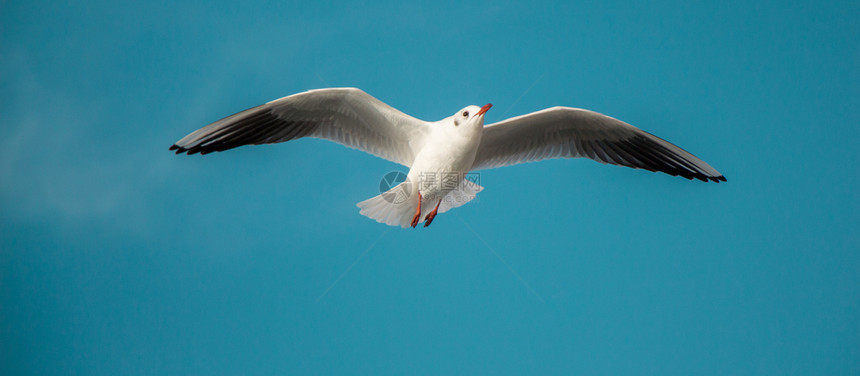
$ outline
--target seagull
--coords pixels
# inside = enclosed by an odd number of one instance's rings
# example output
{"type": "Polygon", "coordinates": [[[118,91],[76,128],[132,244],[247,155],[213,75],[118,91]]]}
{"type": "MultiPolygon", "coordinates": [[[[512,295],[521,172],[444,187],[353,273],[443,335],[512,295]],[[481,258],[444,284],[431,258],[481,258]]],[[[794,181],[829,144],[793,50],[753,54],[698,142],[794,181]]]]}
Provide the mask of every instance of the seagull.
{"type": "Polygon", "coordinates": [[[328,88],[307,91],[278,99],[224,118],[191,133],[169,147],[177,153],[202,154],[225,151],[239,146],[278,143],[306,137],[324,139],[366,152],[410,168],[406,178],[386,192],[357,204],[362,215],[391,226],[415,227],[422,222],[428,227],[437,215],[471,201],[483,188],[468,177],[472,171],[556,158],[588,158],[604,164],[612,164],[704,181],[726,181],[725,177],[705,162],[677,146],[624,122],[593,111],[567,107],[553,107],[484,126],[484,115],[493,105],[468,106],[441,120],[433,122],[423,121],[401,112],[357,88],[328,88]]]}

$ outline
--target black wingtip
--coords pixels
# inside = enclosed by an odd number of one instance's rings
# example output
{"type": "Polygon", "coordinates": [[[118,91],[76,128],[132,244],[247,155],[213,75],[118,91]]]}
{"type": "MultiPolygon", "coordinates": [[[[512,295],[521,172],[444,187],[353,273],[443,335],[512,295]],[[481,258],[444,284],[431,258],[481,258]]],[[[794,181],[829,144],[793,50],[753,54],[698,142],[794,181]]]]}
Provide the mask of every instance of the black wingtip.
{"type": "Polygon", "coordinates": [[[170,151],[174,151],[175,149],[175,154],[182,154],[188,152],[188,149],[179,146],[175,144],[169,148],[170,151]]]}

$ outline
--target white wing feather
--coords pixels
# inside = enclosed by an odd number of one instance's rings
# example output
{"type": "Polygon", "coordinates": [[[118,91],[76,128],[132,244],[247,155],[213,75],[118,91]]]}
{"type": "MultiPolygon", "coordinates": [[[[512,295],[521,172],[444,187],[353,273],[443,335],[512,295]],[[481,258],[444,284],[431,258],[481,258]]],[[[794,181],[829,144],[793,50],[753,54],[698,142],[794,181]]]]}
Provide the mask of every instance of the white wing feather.
{"type": "Polygon", "coordinates": [[[427,123],[402,113],[357,88],[331,88],[308,91],[284,97],[221,119],[188,135],[175,143],[170,149],[178,153],[203,154],[231,149],[239,146],[276,143],[307,137],[330,140],[409,167],[424,144],[430,131],[427,123]]]}
{"type": "Polygon", "coordinates": [[[556,158],[572,158],[583,157],[592,159],[598,162],[662,172],[691,179],[695,178],[704,181],[726,181],[725,177],[708,164],[684,150],[662,139],[621,121],[592,111],[565,107],[554,107],[489,125],[484,128],[481,141],[472,169],[479,170],[556,158]]]}

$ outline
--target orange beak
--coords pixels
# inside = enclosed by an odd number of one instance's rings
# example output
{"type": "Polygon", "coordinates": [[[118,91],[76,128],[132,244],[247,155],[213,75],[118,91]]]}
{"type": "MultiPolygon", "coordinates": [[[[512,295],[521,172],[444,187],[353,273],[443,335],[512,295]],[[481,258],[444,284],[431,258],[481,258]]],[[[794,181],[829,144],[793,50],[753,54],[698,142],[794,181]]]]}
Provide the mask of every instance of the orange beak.
{"type": "Polygon", "coordinates": [[[487,104],[481,108],[476,115],[484,115],[492,106],[492,104],[487,104]]]}

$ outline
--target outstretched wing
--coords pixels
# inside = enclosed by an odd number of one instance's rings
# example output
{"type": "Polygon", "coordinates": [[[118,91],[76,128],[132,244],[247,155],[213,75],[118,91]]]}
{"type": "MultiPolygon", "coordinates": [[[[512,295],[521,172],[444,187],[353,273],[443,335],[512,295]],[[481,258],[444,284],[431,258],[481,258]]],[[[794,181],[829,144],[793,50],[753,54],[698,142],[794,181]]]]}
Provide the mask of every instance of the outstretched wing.
{"type": "Polygon", "coordinates": [[[231,149],[239,146],[276,143],[307,137],[326,139],[357,149],[406,166],[411,166],[417,153],[423,145],[429,130],[427,123],[407,115],[358,89],[352,88],[329,88],[309,91],[292,95],[240,112],[217,121],[186,136],[169,148],[177,153],[202,154],[231,149]]]}
{"type": "Polygon", "coordinates": [[[554,107],[489,125],[484,128],[481,141],[472,170],[485,169],[556,158],[570,158],[583,157],[592,159],[598,162],[662,172],[675,176],[714,182],[726,181],[725,177],[708,164],[684,150],[662,139],[616,119],[591,111],[565,107],[554,107]]]}

